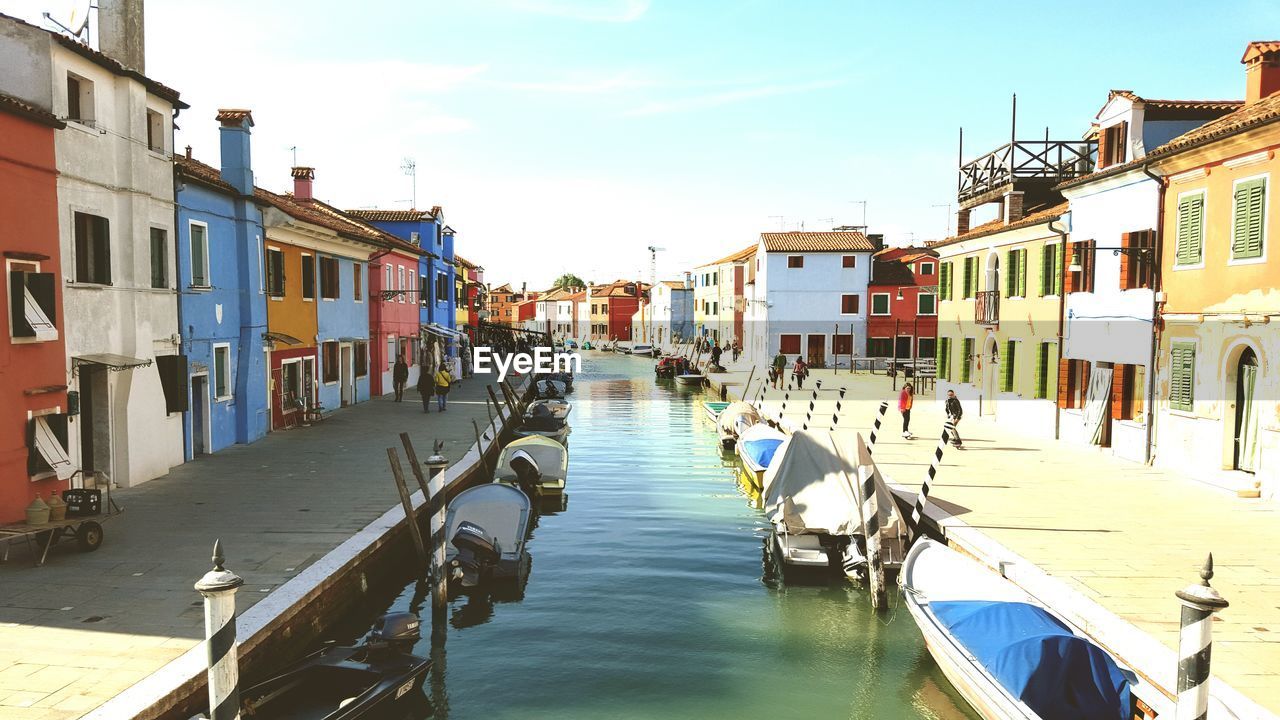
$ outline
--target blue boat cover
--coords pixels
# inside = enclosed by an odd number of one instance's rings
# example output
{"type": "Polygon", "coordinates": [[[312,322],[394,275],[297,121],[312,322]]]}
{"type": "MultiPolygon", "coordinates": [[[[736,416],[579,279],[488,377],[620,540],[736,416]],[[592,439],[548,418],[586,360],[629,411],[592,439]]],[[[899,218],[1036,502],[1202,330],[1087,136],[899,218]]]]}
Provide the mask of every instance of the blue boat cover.
{"type": "Polygon", "coordinates": [[[768,468],[778,447],[782,444],[783,440],[778,438],[763,438],[765,439],[741,441],[742,451],[759,467],[768,468]]]}
{"type": "Polygon", "coordinates": [[[1109,719],[1126,720],[1132,717],[1129,683],[1113,659],[1101,648],[1071,632],[1069,628],[1042,608],[1029,603],[981,601],[943,601],[930,603],[934,615],[969,652],[1012,694],[1045,720],[1109,719]]]}

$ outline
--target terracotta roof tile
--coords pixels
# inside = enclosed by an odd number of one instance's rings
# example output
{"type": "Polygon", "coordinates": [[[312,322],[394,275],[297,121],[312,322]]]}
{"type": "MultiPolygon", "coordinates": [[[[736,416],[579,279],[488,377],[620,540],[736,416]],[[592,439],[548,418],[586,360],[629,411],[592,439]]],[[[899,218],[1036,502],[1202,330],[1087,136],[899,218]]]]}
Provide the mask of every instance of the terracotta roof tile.
{"type": "Polygon", "coordinates": [[[1202,110],[1228,112],[1238,108],[1244,103],[1239,100],[1177,100],[1144,98],[1129,90],[1110,90],[1108,101],[1117,96],[1124,97],[1133,102],[1142,104],[1149,108],[1179,110],[1202,110]]]}
{"type": "Polygon", "coordinates": [[[368,221],[395,222],[414,222],[432,220],[436,219],[440,208],[436,207],[431,211],[405,210],[369,209],[347,210],[346,213],[355,217],[368,221]]]}
{"type": "Polygon", "coordinates": [[[181,155],[175,155],[173,159],[176,171],[182,176],[233,194],[238,194],[238,191],[221,177],[220,170],[192,158],[181,155]]]}
{"type": "Polygon", "coordinates": [[[397,250],[414,255],[431,254],[412,244],[364,223],[319,200],[300,200],[290,195],[279,195],[260,188],[255,188],[255,198],[278,209],[294,218],[329,229],[348,238],[380,247],[397,250]]]}
{"type": "Polygon", "coordinates": [[[1047,223],[1059,218],[1068,211],[1069,207],[1068,203],[1064,202],[1050,207],[1034,211],[1018,221],[1005,226],[1001,220],[997,219],[973,228],[969,232],[940,241],[926,244],[928,248],[936,248],[968,240],[1047,223]]]}
{"type": "Polygon", "coordinates": [[[796,232],[781,233],[762,233],[761,237],[764,243],[766,252],[872,252],[876,250],[875,245],[860,231],[796,232]]]}
{"type": "Polygon", "coordinates": [[[4,111],[56,129],[65,128],[66,124],[51,113],[12,96],[0,93],[0,111],[4,111]]]}
{"type": "Polygon", "coordinates": [[[1264,56],[1269,54],[1280,53],[1280,41],[1253,41],[1248,44],[1241,60],[1242,63],[1246,63],[1255,57],[1264,56]]]}
{"type": "Polygon", "coordinates": [[[750,258],[755,254],[758,244],[753,244],[748,247],[716,260],[696,267],[705,267],[713,265],[730,264],[740,262],[744,262],[750,258]]]}
{"type": "Polygon", "coordinates": [[[221,124],[239,125],[243,120],[248,119],[250,127],[254,125],[251,111],[247,109],[218,109],[215,118],[221,124]]]}

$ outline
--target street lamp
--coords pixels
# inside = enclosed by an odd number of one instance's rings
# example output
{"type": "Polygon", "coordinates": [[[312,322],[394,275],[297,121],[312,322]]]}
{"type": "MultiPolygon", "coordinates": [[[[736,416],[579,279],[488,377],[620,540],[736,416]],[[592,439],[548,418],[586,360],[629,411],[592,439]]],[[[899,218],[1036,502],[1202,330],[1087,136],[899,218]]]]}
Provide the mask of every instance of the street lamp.
{"type": "MultiPolygon", "coordinates": [[[[1128,247],[1094,247],[1089,249],[1095,252],[1102,250],[1111,250],[1114,256],[1125,255],[1144,262],[1152,260],[1154,251],[1152,247],[1138,246],[1128,247]]],[[[1080,248],[1074,248],[1071,262],[1067,269],[1069,273],[1081,272],[1083,268],[1080,261],[1080,248]]]]}

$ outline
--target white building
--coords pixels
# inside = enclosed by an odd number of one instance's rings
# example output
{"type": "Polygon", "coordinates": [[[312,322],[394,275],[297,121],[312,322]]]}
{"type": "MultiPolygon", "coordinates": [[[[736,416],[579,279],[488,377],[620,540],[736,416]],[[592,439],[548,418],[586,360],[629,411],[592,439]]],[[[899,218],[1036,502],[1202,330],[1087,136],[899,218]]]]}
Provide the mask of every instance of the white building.
{"type": "Polygon", "coordinates": [[[576,300],[575,303],[576,315],[574,337],[580,340],[585,340],[591,337],[591,303],[589,291],[584,291],[575,295],[576,300]]]}
{"type": "Polygon", "coordinates": [[[661,281],[650,288],[649,302],[641,301],[641,308],[632,317],[633,335],[655,346],[670,349],[676,341],[684,342],[694,336],[693,303],[693,283],[691,275],[687,274],[684,281],[661,281]]]}
{"type": "Polygon", "coordinates": [[[857,231],[762,233],[755,254],[755,278],[750,321],[756,326],[750,355],[755,358],[768,358],[780,351],[791,361],[802,353],[813,368],[835,365],[834,335],[847,335],[853,327],[854,348],[865,347],[867,290],[870,278],[871,254],[880,249],[880,243],[857,231]]]}
{"type": "Polygon", "coordinates": [[[186,106],[176,91],[144,76],[142,23],[124,23],[125,14],[141,18],[141,2],[103,2],[98,14],[101,51],[12,18],[0,17],[0,90],[66,120],[67,128],[55,135],[65,316],[68,388],[78,395],[81,414],[69,439],[69,454],[84,470],[103,472],[124,487],[162,476],[183,460],[182,411],[186,409],[186,363],[182,355],[174,272],[173,114],[186,106]]]}

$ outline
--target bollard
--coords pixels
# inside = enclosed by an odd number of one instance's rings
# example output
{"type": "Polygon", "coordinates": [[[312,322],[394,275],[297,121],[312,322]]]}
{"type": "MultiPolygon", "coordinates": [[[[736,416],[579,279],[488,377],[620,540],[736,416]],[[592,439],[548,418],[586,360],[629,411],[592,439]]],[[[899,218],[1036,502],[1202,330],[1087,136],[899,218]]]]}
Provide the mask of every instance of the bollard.
{"type": "Polygon", "coordinates": [[[879,610],[887,607],[887,596],[881,547],[880,527],[878,499],[876,492],[876,470],[871,458],[870,450],[859,433],[857,437],[858,463],[863,529],[865,539],[869,589],[873,608],[879,610]]]}
{"type": "Polygon", "coordinates": [[[820,379],[815,380],[815,386],[811,396],[805,420],[802,426],[802,430],[807,430],[812,417],[813,412],[816,406],[816,402],[822,383],[820,379]]]}
{"type": "Polygon", "coordinates": [[[935,451],[934,458],[928,470],[926,478],[917,496],[916,502],[912,512],[909,528],[908,547],[921,535],[921,526],[927,505],[932,483],[936,476],[937,470],[949,441],[955,431],[954,425],[948,421],[944,426],[939,443],[935,451]]]}
{"type": "Polygon", "coordinates": [[[1213,559],[1210,553],[1200,573],[1201,581],[1175,593],[1182,606],[1177,681],[1176,720],[1203,720],[1207,717],[1212,639],[1212,619],[1215,612],[1228,606],[1228,602],[1209,584],[1213,574],[1213,559]]]}
{"type": "Polygon", "coordinates": [[[868,454],[873,453],[877,438],[883,419],[886,415],[889,404],[887,401],[882,401],[879,407],[877,416],[874,422],[873,428],[870,436],[868,448],[868,454]]]}
{"type": "Polygon", "coordinates": [[[423,462],[428,471],[428,510],[430,517],[430,543],[432,551],[431,568],[433,620],[433,632],[442,631],[445,619],[444,614],[447,604],[447,581],[445,557],[447,538],[445,538],[446,502],[444,490],[444,472],[449,463],[442,454],[443,442],[435,441],[433,454],[423,462]]]}
{"type": "Polygon", "coordinates": [[[235,593],[244,580],[223,567],[224,557],[219,539],[215,540],[212,559],[214,567],[193,586],[204,598],[206,642],[208,661],[208,685],[210,720],[236,720],[241,716],[238,684],[238,663],[236,643],[236,616],[235,593]]]}

